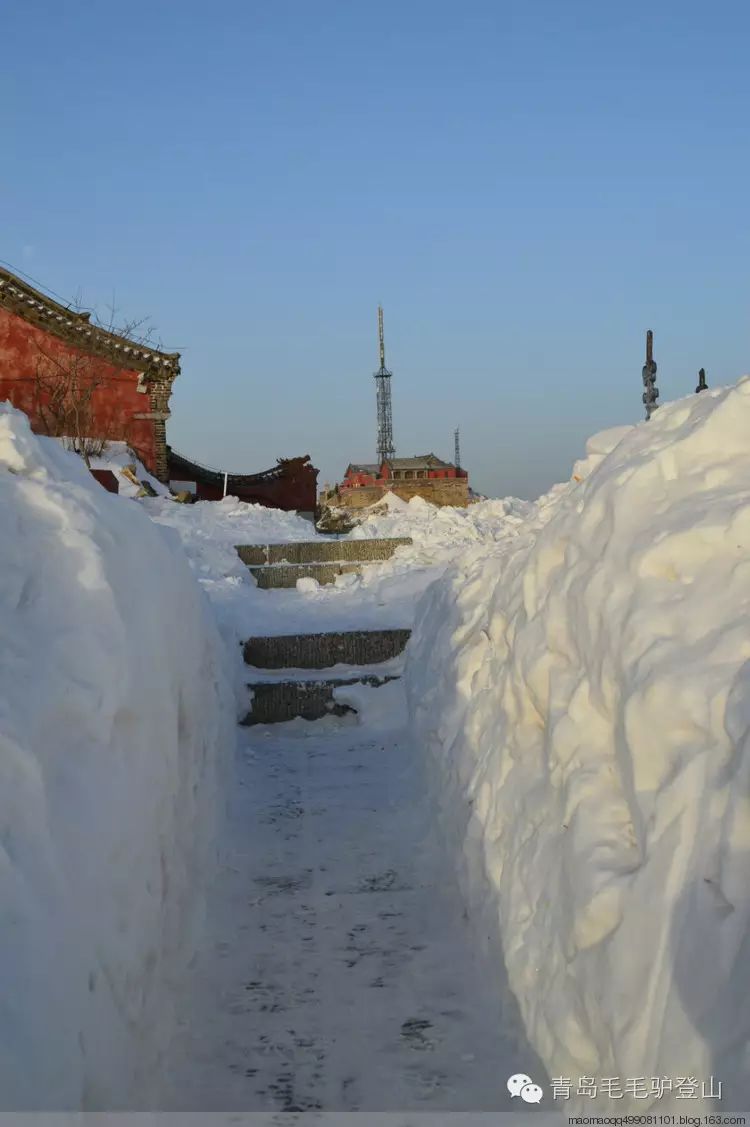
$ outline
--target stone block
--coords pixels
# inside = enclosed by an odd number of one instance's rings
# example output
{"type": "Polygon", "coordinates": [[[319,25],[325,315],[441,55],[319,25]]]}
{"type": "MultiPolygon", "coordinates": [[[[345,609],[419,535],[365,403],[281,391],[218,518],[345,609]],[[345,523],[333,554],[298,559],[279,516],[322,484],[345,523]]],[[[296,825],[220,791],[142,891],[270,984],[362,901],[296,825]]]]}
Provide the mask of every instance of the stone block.
{"type": "Polygon", "coordinates": [[[342,574],[360,571],[362,564],[336,562],[334,563],[299,564],[280,564],[257,566],[251,566],[249,570],[255,578],[259,588],[265,589],[294,588],[299,578],[314,578],[322,585],[329,585],[335,582],[336,577],[342,574]]]}
{"type": "Polygon", "coordinates": [[[376,687],[398,678],[391,676],[357,676],[359,677],[312,681],[289,681],[252,684],[253,698],[251,709],[242,722],[244,725],[267,724],[287,721],[299,717],[309,720],[315,720],[331,714],[341,714],[353,710],[349,706],[337,703],[334,697],[334,689],[344,685],[361,683],[376,687]]]}
{"type": "Polygon", "coordinates": [[[316,540],[258,545],[239,545],[236,549],[243,562],[249,565],[258,566],[269,564],[313,564],[337,562],[373,562],[391,558],[398,547],[412,544],[411,538],[350,539],[330,540],[322,539],[316,540]]]}
{"type": "Polygon", "coordinates": [[[406,646],[411,631],[407,629],[390,629],[390,630],[335,632],[328,633],[275,636],[262,636],[249,639],[244,645],[244,659],[247,664],[263,669],[297,668],[302,669],[319,669],[341,664],[362,666],[384,662],[400,654],[406,646]]]}

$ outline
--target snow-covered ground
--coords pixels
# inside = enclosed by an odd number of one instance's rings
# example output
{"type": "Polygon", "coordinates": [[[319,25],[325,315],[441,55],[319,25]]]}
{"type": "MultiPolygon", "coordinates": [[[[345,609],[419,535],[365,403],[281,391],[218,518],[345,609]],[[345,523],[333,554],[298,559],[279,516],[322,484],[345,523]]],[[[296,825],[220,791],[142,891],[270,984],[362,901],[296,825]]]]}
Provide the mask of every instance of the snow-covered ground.
{"type": "MultiPolygon", "coordinates": [[[[722,1111],[747,1108],[750,1097],[749,937],[750,763],[750,378],[740,384],[662,407],[649,423],[594,435],[570,479],[535,502],[485,501],[457,511],[389,497],[350,536],[411,536],[414,544],[330,587],[261,592],[236,554],[235,545],[313,538],[308,520],[234,500],[181,506],[163,496],[135,501],[105,494],[73,456],[31,436],[17,413],[3,409],[0,454],[2,526],[19,528],[4,550],[0,613],[11,644],[0,656],[6,808],[2,819],[9,953],[0,966],[25,982],[50,957],[51,915],[60,915],[60,974],[33,978],[25,995],[4,985],[12,1019],[0,1031],[11,1093],[62,1092],[68,1106],[97,1106],[136,1077],[147,1101],[150,1063],[161,1059],[173,1014],[169,988],[190,950],[188,872],[201,872],[215,786],[216,748],[227,743],[227,724],[248,702],[239,642],[252,634],[415,625],[405,659],[413,736],[395,730],[401,688],[341,687],[336,697],[359,708],[359,720],[247,733],[207,946],[201,946],[194,1000],[208,1023],[181,1038],[187,1055],[168,1056],[178,1084],[207,1108],[223,1083],[223,1107],[241,1108],[251,1085],[256,1107],[440,1107],[503,1104],[468,1058],[541,1075],[507,1000],[506,973],[530,1039],[551,1079],[573,1089],[562,1110],[720,1110],[700,1089],[712,1076],[723,1085],[722,1111]],[[348,896],[375,858],[396,874],[407,867],[418,888],[394,934],[348,896]],[[488,998],[479,1000],[469,932],[459,936],[448,870],[455,861],[475,930],[486,942],[488,998]],[[449,965],[461,966],[461,990],[471,1011],[443,1031],[417,1005],[432,1006],[449,965]],[[15,1027],[32,1039],[37,1067],[23,1087],[15,1027]],[[179,546],[180,542],[228,645],[222,650],[179,546]],[[412,940],[421,931],[438,938],[420,972],[412,940]],[[346,969],[369,971],[368,959],[389,970],[376,990],[346,969]],[[600,1080],[644,1091],[613,1103],[600,1080]],[[411,1010],[394,1032],[387,1015],[402,997],[411,1010]],[[30,1015],[52,998],[53,1018],[42,1028],[30,1015]],[[166,924],[155,938],[159,898],[168,886],[166,924]],[[136,887],[131,873],[152,872],[160,853],[167,867],[136,887]],[[503,1026],[497,1043],[486,1035],[492,1006],[503,1026]],[[234,662],[235,701],[226,688],[227,653],[234,662]],[[361,774],[363,791],[343,784],[348,769],[361,774]],[[102,856],[123,879],[104,884],[102,856]],[[78,1049],[63,1033],[72,1021],[82,1034],[78,1049]],[[575,1097],[586,1076],[598,1094],[575,1097]],[[308,934],[314,959],[294,948],[308,934]],[[373,796],[371,826],[358,805],[373,796]],[[429,794],[419,761],[431,758],[429,794]],[[261,890],[248,906],[248,879],[261,890]],[[345,986],[340,1006],[325,1000],[345,986]],[[166,839],[154,849],[157,820],[166,839]],[[331,930],[344,920],[344,943],[331,930]]],[[[107,452],[113,469],[132,460],[125,449],[107,452]]]]}
{"type": "Polygon", "coordinates": [[[442,557],[454,551],[484,542],[496,542],[504,539],[512,528],[521,524],[534,509],[534,503],[512,498],[478,502],[465,508],[438,507],[417,496],[407,502],[390,493],[371,510],[365,510],[367,517],[353,529],[350,535],[353,539],[385,537],[412,537],[415,546],[433,556],[437,553],[442,557]]]}
{"type": "Polygon", "coordinates": [[[411,536],[415,544],[399,548],[392,559],[366,567],[361,574],[342,575],[329,587],[304,580],[297,590],[260,591],[234,549],[239,544],[259,544],[318,538],[311,523],[298,515],[226,498],[222,501],[180,505],[165,499],[143,499],[139,502],[155,521],[176,529],[198,578],[212,602],[226,640],[239,652],[238,643],[249,636],[364,628],[410,627],[417,602],[426,588],[467,548],[495,545],[515,535],[530,504],[516,499],[478,503],[467,509],[440,509],[416,497],[408,504],[389,494],[383,509],[368,517],[350,534],[354,539],[411,536]]]}
{"type": "Polygon", "coordinates": [[[424,760],[401,725],[405,719],[400,682],[381,689],[358,689],[372,698],[357,719],[303,721],[246,730],[226,829],[225,866],[210,895],[210,926],[193,974],[193,995],[186,1000],[184,1032],[174,1046],[167,1073],[172,1091],[166,1108],[185,1111],[426,1111],[511,1109],[506,1077],[524,1071],[543,1079],[543,1070],[525,1038],[515,1003],[501,974],[484,958],[471,933],[451,864],[439,841],[423,778],[424,760]]]}
{"type": "MultiPolygon", "coordinates": [[[[184,1032],[169,1055],[170,1107],[193,1110],[421,1109],[511,1108],[506,1076],[531,1069],[540,1080],[544,1071],[526,1039],[504,977],[483,958],[471,933],[449,859],[440,845],[423,780],[424,759],[403,728],[407,721],[402,682],[375,689],[356,684],[335,690],[338,701],[356,706],[357,718],[247,729],[223,844],[224,865],[211,893],[208,930],[183,1007],[184,1032]]],[[[230,499],[184,507],[153,499],[138,502],[157,522],[175,527],[231,645],[252,634],[410,625],[421,594],[468,545],[485,550],[514,535],[522,503],[489,503],[484,512],[444,511],[414,501],[398,513],[374,514],[356,531],[358,536],[413,535],[415,543],[387,561],[343,577],[328,588],[306,583],[296,590],[259,590],[236,554],[235,545],[313,538],[309,522],[230,499]]],[[[237,685],[246,708],[248,681],[354,674],[354,669],[253,672],[242,666],[237,685]]],[[[401,673],[403,657],[369,671],[401,673]]]]}
{"type": "Polygon", "coordinates": [[[663,406],[648,423],[595,436],[569,482],[544,497],[513,536],[490,551],[467,552],[431,587],[420,606],[406,665],[417,735],[434,753],[434,785],[454,847],[462,857],[464,887],[494,940],[499,975],[504,961],[531,1040],[553,1077],[574,1082],[568,1109],[719,1110],[715,1098],[701,1099],[703,1082],[723,1082],[723,1111],[750,1107],[750,880],[750,377],[735,386],[663,406]],[[601,1079],[638,1080],[652,1094],[652,1078],[670,1078],[674,1090],[616,1101],[602,1092],[601,1079]],[[599,1083],[597,1095],[575,1098],[581,1076],[599,1083]]]}
{"type": "MultiPolygon", "coordinates": [[[[164,495],[142,499],[118,471],[135,460],[137,477],[149,478],[124,445],[114,444],[93,464],[115,471],[122,495],[109,495],[57,441],[32,436],[26,418],[5,404],[0,410],[0,525],[3,529],[0,592],[0,768],[3,778],[0,897],[2,1002],[0,1084],[3,1108],[96,1109],[158,1106],[177,1013],[177,994],[210,989],[221,968],[198,961],[205,979],[194,977],[203,895],[219,829],[224,846],[238,824],[213,818],[218,797],[250,795],[259,820],[244,825],[259,887],[272,880],[278,837],[263,837],[270,791],[260,761],[257,732],[242,738],[255,765],[236,789],[221,772],[235,743],[235,712],[247,706],[246,675],[236,642],[252,633],[410,624],[419,596],[467,540],[477,540],[461,513],[449,522],[414,506],[408,524],[419,528],[415,546],[359,577],[343,576],[335,587],[270,593],[258,590],[235,550],[235,544],[311,538],[309,521],[235,500],[181,507],[164,495]]],[[[392,1104],[379,1078],[403,1084],[398,1097],[426,1106],[506,1099],[489,1064],[499,1046],[509,1061],[523,1039],[516,1018],[493,1025],[493,1005],[515,1013],[506,993],[483,991],[463,935],[458,898],[440,885],[447,863],[417,835],[417,758],[383,729],[406,719],[389,686],[376,701],[369,689],[340,689],[355,700],[365,727],[355,738],[321,729],[307,753],[327,768],[315,783],[320,801],[301,843],[308,862],[313,831],[346,856],[338,881],[356,955],[367,971],[371,950],[384,965],[381,1002],[353,972],[346,1012],[329,1012],[334,1040],[366,1002],[381,1015],[359,1023],[362,1051],[326,1048],[330,1066],[323,1086],[331,1099],[340,1083],[340,1106],[392,1104]],[[375,920],[346,889],[383,876],[359,870],[368,861],[384,870],[384,897],[401,899],[375,920]],[[421,848],[418,883],[412,895],[391,881],[385,839],[403,873],[421,848]],[[384,838],[381,807],[359,808],[377,790],[400,795],[384,838]],[[337,787],[341,769],[365,772],[348,795],[337,787]],[[405,1006],[415,973],[410,1010],[395,1027],[387,997],[405,1006]],[[466,1015],[445,1004],[468,991],[473,1000],[466,1015]],[[372,927],[372,939],[360,950],[360,933],[372,927]],[[379,1047],[384,1057],[374,1070],[370,1054],[379,1047]],[[431,946],[420,945],[425,929],[435,933],[431,946]],[[372,831],[362,840],[365,812],[372,831]]],[[[275,749],[287,766],[284,803],[292,800],[298,740],[275,749]]],[[[337,987],[339,949],[335,943],[313,961],[337,987]]],[[[298,963],[293,923],[280,957],[298,963]]],[[[228,1061],[221,1044],[212,1044],[214,1079],[228,1061]]],[[[256,961],[267,958],[258,926],[256,961]]],[[[231,866],[214,885],[227,892],[231,866]]],[[[383,535],[367,522],[357,535],[383,535]]],[[[199,1078],[198,1060],[190,1059],[187,1074],[199,1078]]],[[[251,926],[238,911],[231,927],[251,926]]],[[[272,1090],[264,1106],[283,1106],[272,1090]]],[[[258,1053],[271,1035],[258,1030],[258,1053]]]]}
{"type": "Polygon", "coordinates": [[[146,1102],[160,1088],[160,1064],[174,1031],[174,1002],[197,936],[215,828],[215,805],[235,736],[227,657],[206,601],[192,575],[177,538],[154,525],[136,503],[107,493],[89,474],[83,462],[53,440],[32,436],[26,416],[0,403],[0,1011],[0,1106],[4,1109],[109,1109],[129,1106],[135,1091],[146,1102]]]}

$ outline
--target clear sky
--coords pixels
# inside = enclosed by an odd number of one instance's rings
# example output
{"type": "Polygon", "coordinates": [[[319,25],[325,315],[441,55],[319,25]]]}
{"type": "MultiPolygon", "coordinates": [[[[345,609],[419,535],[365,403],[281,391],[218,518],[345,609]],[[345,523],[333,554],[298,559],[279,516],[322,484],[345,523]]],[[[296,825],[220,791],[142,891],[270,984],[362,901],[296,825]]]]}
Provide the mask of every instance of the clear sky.
{"type": "Polygon", "coordinates": [[[733,381],[750,369],[748,301],[750,141],[750,5],[738,2],[562,0],[264,0],[22,2],[3,6],[0,137],[0,257],[53,291],[104,311],[113,296],[123,318],[150,315],[165,347],[181,349],[184,371],[175,384],[168,435],[175,448],[220,468],[245,472],[268,467],[277,457],[309,453],[330,482],[352,461],[374,458],[378,301],[384,305],[397,454],[453,454],[453,428],[460,423],[463,460],[478,490],[531,497],[568,474],[588,433],[640,418],[645,329],[653,328],[662,401],[692,392],[702,365],[712,386],[733,381]]]}

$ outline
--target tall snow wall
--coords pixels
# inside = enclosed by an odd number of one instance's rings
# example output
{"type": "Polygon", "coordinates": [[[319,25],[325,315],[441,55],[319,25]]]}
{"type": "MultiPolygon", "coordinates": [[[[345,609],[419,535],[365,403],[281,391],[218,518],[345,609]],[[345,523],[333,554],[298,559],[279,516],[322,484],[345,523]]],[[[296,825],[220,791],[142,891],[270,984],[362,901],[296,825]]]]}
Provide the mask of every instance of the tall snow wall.
{"type": "Polygon", "coordinates": [[[733,387],[663,406],[648,423],[595,437],[568,486],[555,489],[508,543],[465,557],[424,595],[409,649],[407,683],[415,731],[433,752],[434,782],[483,934],[506,964],[529,1034],[552,1079],[572,1080],[571,1098],[557,1108],[719,1110],[750,1108],[750,631],[750,377],[733,387]],[[608,1094],[575,1097],[580,1077],[642,1079],[649,1092],[614,1101],[608,1094]],[[712,1075],[723,1084],[721,1105],[702,1086],[712,1075]],[[676,1082],[693,1078],[697,1097],[678,1097],[676,1082]],[[660,1093],[655,1077],[674,1082],[660,1093]]]}
{"type": "Polygon", "coordinates": [[[212,833],[221,767],[233,740],[235,705],[227,675],[227,654],[175,533],[156,527],[134,502],[106,493],[89,474],[83,462],[53,441],[32,435],[25,415],[0,403],[0,1013],[0,1107],[4,1110],[30,1109],[83,1110],[158,1106],[160,1061],[173,1033],[175,998],[200,920],[203,890],[212,857],[212,833]]]}

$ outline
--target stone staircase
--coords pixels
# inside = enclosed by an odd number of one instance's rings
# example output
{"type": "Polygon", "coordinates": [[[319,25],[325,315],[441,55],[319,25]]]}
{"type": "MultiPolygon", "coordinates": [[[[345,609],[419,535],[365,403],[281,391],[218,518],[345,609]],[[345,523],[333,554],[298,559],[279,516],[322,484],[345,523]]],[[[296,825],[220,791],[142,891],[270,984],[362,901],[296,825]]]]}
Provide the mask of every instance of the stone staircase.
{"type": "MultiPolygon", "coordinates": [[[[401,657],[411,632],[405,629],[387,629],[251,637],[243,645],[244,660],[250,671],[249,687],[253,696],[251,710],[243,722],[247,724],[269,724],[300,717],[311,720],[354,710],[335,701],[336,687],[358,683],[376,687],[398,678],[401,672],[401,657]]],[[[391,558],[398,547],[412,544],[411,538],[318,540],[237,546],[238,555],[251,571],[260,587],[266,589],[295,588],[298,579],[310,577],[322,584],[333,584],[337,575],[359,571],[369,564],[391,558]]]]}
{"type": "Polygon", "coordinates": [[[253,694],[252,706],[243,724],[270,724],[300,717],[310,720],[354,710],[335,701],[334,690],[339,686],[359,683],[376,687],[400,677],[400,659],[411,632],[406,629],[357,631],[254,637],[244,643],[244,660],[252,670],[249,686],[253,694]],[[321,670],[332,670],[337,666],[349,666],[345,671],[327,676],[321,670]],[[288,670],[288,678],[278,674],[288,670]]]}
{"type": "Polygon", "coordinates": [[[338,575],[361,571],[364,566],[391,558],[398,547],[412,544],[411,538],[380,538],[382,539],[304,541],[255,545],[239,545],[236,549],[240,558],[248,567],[261,589],[294,588],[299,578],[314,578],[322,585],[333,584],[338,575]]]}

